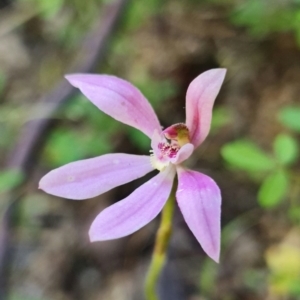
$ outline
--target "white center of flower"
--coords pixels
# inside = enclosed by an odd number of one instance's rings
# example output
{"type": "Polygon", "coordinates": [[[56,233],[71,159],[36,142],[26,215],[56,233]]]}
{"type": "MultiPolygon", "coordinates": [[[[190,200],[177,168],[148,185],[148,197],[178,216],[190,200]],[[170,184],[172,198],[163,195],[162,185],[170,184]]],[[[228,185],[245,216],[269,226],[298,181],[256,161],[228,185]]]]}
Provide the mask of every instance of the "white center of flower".
{"type": "Polygon", "coordinates": [[[150,150],[152,153],[150,157],[152,166],[160,171],[161,171],[166,168],[169,164],[171,158],[175,158],[180,148],[179,146],[174,146],[170,144],[167,142],[160,142],[154,154],[154,150],[150,150]]]}
{"type": "Polygon", "coordinates": [[[162,135],[157,134],[154,138],[155,142],[152,145],[153,149],[149,151],[153,154],[150,155],[151,163],[153,167],[160,171],[164,170],[170,163],[172,159],[176,158],[177,154],[181,147],[189,142],[189,133],[188,129],[185,124],[181,123],[170,126],[164,130],[162,135]]]}

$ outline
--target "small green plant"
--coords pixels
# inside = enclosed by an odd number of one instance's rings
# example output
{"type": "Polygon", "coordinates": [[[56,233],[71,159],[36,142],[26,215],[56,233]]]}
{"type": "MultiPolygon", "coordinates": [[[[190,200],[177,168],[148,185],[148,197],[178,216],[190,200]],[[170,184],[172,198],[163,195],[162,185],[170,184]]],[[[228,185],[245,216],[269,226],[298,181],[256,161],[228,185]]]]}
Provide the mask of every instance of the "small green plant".
{"type": "MultiPolygon", "coordinates": [[[[261,207],[268,208],[272,208],[277,206],[285,199],[291,199],[293,193],[291,191],[295,190],[294,186],[300,175],[294,167],[298,160],[299,154],[299,143],[292,133],[280,133],[275,138],[273,142],[273,149],[272,153],[267,153],[259,147],[253,142],[248,140],[238,140],[224,145],[221,152],[222,156],[228,167],[234,170],[241,170],[245,172],[252,178],[259,182],[258,201],[261,207]]],[[[286,127],[300,133],[300,107],[286,107],[279,112],[279,119],[286,127]]]]}

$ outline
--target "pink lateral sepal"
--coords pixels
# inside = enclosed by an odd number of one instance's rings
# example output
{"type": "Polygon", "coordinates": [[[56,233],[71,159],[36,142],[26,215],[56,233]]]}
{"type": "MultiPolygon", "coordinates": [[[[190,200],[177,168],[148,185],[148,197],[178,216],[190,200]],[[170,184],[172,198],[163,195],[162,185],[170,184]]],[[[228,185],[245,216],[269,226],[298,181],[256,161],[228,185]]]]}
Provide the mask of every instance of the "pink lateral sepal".
{"type": "Polygon", "coordinates": [[[221,197],[220,190],[216,183],[208,176],[198,172],[189,170],[185,170],[182,168],[177,168],[178,172],[178,188],[176,194],[177,201],[184,218],[188,226],[208,256],[217,262],[219,262],[220,248],[220,235],[221,197]]]}
{"type": "Polygon", "coordinates": [[[70,163],[51,171],[40,180],[39,188],[50,194],[61,197],[77,200],[81,200],[97,196],[117,186],[124,184],[141,177],[153,170],[149,156],[125,154],[107,154],[94,158],[92,158],[70,163]]]}
{"type": "Polygon", "coordinates": [[[138,230],[156,217],[162,209],[166,202],[170,194],[175,174],[175,169],[173,165],[164,170],[138,188],[126,198],[110,206],[102,211],[96,218],[92,224],[89,233],[91,242],[109,240],[126,236],[138,230]]]}

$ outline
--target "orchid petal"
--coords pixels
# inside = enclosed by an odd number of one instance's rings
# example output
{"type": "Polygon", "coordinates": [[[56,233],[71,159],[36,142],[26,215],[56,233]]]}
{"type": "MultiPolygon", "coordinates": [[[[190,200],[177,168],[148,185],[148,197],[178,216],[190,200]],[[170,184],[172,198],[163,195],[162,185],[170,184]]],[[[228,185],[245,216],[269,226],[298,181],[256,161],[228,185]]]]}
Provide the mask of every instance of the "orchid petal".
{"type": "Polygon", "coordinates": [[[218,94],[226,74],[226,69],[213,69],[208,71],[201,74],[192,81],[188,88],[186,96],[186,124],[189,129],[190,133],[190,139],[196,148],[202,143],[208,134],[210,128],[212,115],[212,109],[215,99],[218,94]]]}
{"type": "Polygon", "coordinates": [[[176,193],[177,201],[184,218],[188,226],[208,256],[217,262],[219,261],[220,247],[220,226],[221,204],[221,196],[220,191],[216,183],[209,177],[201,173],[180,168],[178,168],[178,189],[176,193]]]}
{"type": "Polygon", "coordinates": [[[94,197],[103,193],[115,187],[126,183],[141,177],[153,170],[149,156],[122,154],[108,154],[97,157],[70,163],[66,165],[53,170],[47,174],[40,180],[39,187],[49,194],[75,200],[80,200],[94,197]]]}
{"type": "Polygon", "coordinates": [[[154,111],[150,104],[140,91],[130,83],[122,79],[108,75],[84,74],[72,74],[66,76],[66,79],[74,86],[80,89],[83,94],[96,106],[105,113],[119,121],[138,129],[144,133],[151,139],[154,129],[161,130],[160,124],[154,111]]]}
{"type": "Polygon", "coordinates": [[[190,157],[194,150],[194,145],[190,143],[186,143],[188,144],[183,145],[178,152],[176,156],[177,157],[172,158],[171,161],[174,164],[179,164],[190,157]]]}
{"type": "Polygon", "coordinates": [[[171,191],[173,181],[175,174],[175,168],[172,166],[163,171],[138,188],[126,198],[103,210],[96,218],[92,224],[89,233],[91,242],[101,241],[119,238],[126,236],[138,230],[156,217],[162,209],[166,202],[171,191]]]}

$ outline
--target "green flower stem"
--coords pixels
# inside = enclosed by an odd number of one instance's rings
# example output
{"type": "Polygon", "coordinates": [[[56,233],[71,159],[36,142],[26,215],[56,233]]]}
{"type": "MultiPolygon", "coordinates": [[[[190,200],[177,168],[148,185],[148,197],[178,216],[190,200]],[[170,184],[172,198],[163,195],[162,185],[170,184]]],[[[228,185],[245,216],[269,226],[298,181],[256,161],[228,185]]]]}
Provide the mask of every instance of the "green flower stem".
{"type": "Polygon", "coordinates": [[[172,229],[172,223],[173,215],[175,204],[175,194],[177,186],[177,179],[175,179],[173,185],[172,190],[165,206],[162,211],[161,221],[156,237],[154,249],[153,253],[152,258],[148,272],[145,283],[145,295],[147,300],[158,300],[156,289],[158,279],[166,260],[166,252],[170,238],[172,229]]]}

